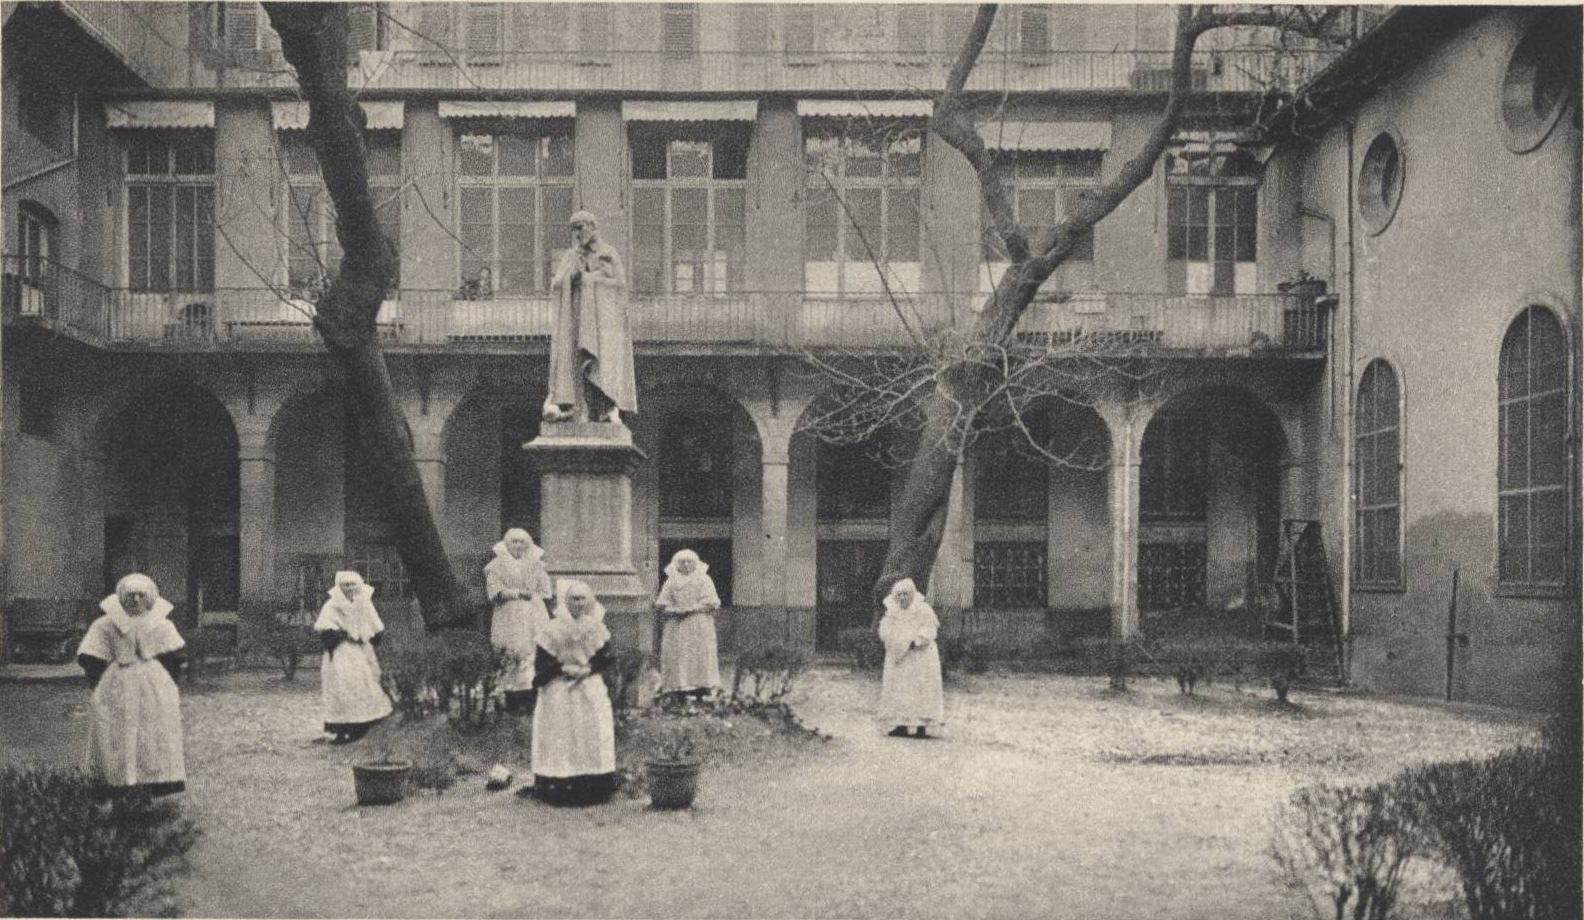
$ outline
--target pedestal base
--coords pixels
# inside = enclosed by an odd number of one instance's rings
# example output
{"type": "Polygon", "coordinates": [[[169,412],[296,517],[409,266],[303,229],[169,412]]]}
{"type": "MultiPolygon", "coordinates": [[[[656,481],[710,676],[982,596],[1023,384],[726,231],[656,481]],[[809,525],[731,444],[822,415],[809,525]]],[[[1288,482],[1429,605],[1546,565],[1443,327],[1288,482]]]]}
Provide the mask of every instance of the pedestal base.
{"type": "Polygon", "coordinates": [[[531,453],[540,472],[541,491],[540,542],[544,548],[546,569],[556,580],[573,579],[586,582],[606,609],[614,645],[652,651],[652,605],[632,559],[632,508],[631,473],[646,457],[632,443],[631,432],[620,424],[565,421],[544,423],[539,437],[523,446],[531,453]]]}

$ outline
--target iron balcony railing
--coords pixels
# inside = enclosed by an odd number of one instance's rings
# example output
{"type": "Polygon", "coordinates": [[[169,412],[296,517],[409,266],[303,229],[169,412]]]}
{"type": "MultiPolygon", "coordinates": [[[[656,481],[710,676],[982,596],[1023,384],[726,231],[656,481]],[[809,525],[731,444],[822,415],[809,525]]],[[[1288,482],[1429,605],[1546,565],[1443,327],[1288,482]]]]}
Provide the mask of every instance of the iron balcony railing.
{"type": "Polygon", "coordinates": [[[107,334],[113,296],[112,290],[86,275],[43,257],[7,255],[0,257],[0,312],[7,322],[33,322],[42,323],[92,341],[103,340],[107,334]]]}
{"type": "MultiPolygon", "coordinates": [[[[650,351],[861,349],[906,347],[972,323],[981,299],[973,295],[928,293],[890,299],[804,292],[739,292],[716,295],[633,295],[629,315],[636,344],[650,351]]],[[[1060,348],[1096,343],[1127,346],[1133,351],[1282,353],[1323,351],[1327,316],[1310,298],[1287,294],[1188,296],[1108,292],[1052,296],[1033,303],[1017,329],[1023,342],[1060,348]]],[[[117,290],[101,301],[93,290],[89,299],[105,311],[99,322],[82,328],[104,330],[94,337],[113,347],[160,348],[179,351],[222,349],[263,351],[319,348],[311,322],[313,306],[267,289],[224,289],[190,293],[149,293],[117,290]]],[[[506,348],[543,349],[549,340],[555,306],[547,293],[466,298],[451,291],[401,290],[383,305],[378,318],[378,330],[389,347],[464,351],[506,348]]]]}
{"type": "MultiPolygon", "coordinates": [[[[350,66],[351,83],[357,89],[469,91],[532,90],[538,92],[725,92],[739,93],[870,92],[929,94],[941,91],[957,52],[897,52],[798,53],[780,49],[756,53],[724,51],[678,55],[656,50],[522,52],[425,49],[360,52],[350,66]]],[[[1163,92],[1169,88],[1171,51],[1054,51],[1035,55],[986,48],[967,86],[970,91],[999,92],[1100,91],[1163,92]]],[[[1194,53],[1191,84],[1197,91],[1241,93],[1294,90],[1336,57],[1337,51],[1243,49],[1194,53]]],[[[279,51],[231,52],[214,60],[213,82],[220,86],[290,88],[296,79],[279,51]]]]}

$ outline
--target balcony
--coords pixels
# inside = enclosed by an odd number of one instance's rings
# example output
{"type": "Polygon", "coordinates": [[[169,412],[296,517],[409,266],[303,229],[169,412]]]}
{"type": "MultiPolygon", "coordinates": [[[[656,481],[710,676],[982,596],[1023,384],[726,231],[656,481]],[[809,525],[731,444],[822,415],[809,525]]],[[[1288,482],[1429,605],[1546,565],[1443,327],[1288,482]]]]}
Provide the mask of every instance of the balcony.
{"type": "Polygon", "coordinates": [[[134,4],[96,0],[62,0],[60,8],[101,46],[146,83],[153,86],[168,86],[185,75],[185,50],[174,46],[164,32],[175,34],[185,28],[187,11],[178,5],[134,4]]]}
{"type": "MultiPolygon", "coordinates": [[[[5,257],[3,307],[7,323],[36,323],[109,349],[179,352],[271,352],[318,351],[323,347],[312,327],[313,306],[266,289],[230,289],[189,293],[159,293],[112,290],[52,262],[5,257]]],[[[804,292],[742,292],[723,295],[633,296],[629,313],[637,349],[647,354],[751,354],[813,350],[865,350],[910,347],[919,333],[927,337],[972,323],[977,299],[967,295],[921,294],[891,302],[882,298],[848,298],[804,292]]],[[[1293,295],[1180,296],[1128,293],[1058,295],[1032,304],[1017,331],[1024,342],[1058,351],[1089,346],[1127,349],[1128,353],[1167,356],[1252,356],[1319,357],[1325,353],[1327,316],[1311,299],[1293,295]]],[[[547,350],[555,306],[547,295],[464,298],[451,291],[402,290],[383,305],[376,323],[388,351],[516,353],[547,350]]]]}
{"type": "MultiPolygon", "coordinates": [[[[880,92],[927,96],[941,91],[956,53],[902,54],[896,52],[819,54],[703,52],[680,58],[655,50],[599,52],[478,52],[429,50],[361,51],[348,76],[354,89],[384,91],[420,90],[469,92],[518,90],[553,93],[765,93],[880,92]]],[[[1106,92],[1164,92],[1169,88],[1170,52],[1122,51],[1069,51],[1030,55],[986,49],[968,84],[969,90],[983,92],[1101,91],[1106,92]]],[[[1192,72],[1194,90],[1205,92],[1243,93],[1293,90],[1336,56],[1335,51],[1281,51],[1260,49],[1196,52],[1192,72]]],[[[279,51],[259,51],[213,71],[213,85],[242,88],[289,88],[296,79],[279,51]]]]}

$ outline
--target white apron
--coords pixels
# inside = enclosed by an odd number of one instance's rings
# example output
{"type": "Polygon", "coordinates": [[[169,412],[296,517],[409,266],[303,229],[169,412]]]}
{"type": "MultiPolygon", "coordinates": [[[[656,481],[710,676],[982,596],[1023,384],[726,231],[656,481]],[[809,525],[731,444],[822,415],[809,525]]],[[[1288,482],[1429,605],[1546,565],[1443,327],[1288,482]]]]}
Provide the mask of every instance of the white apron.
{"type": "Polygon", "coordinates": [[[922,597],[917,597],[908,609],[900,609],[888,597],[886,614],[879,627],[879,634],[886,649],[879,714],[883,725],[917,727],[935,725],[944,721],[944,700],[940,659],[936,640],[938,620],[933,610],[922,597]],[[916,638],[926,643],[917,649],[911,645],[916,638]]]}
{"type": "Polygon", "coordinates": [[[156,656],[179,650],[186,644],[166,617],[172,608],[168,601],[157,599],[154,609],[136,618],[128,617],[113,596],[101,603],[107,614],[94,621],[77,652],[110,662],[91,697],[91,726],[86,769],[106,785],[124,786],[185,781],[181,714],[178,687],[156,656]],[[105,607],[114,603],[114,613],[105,607]]]}
{"type": "Polygon", "coordinates": [[[353,604],[338,588],[331,590],[331,600],[325,604],[314,626],[315,631],[341,630],[350,637],[322,656],[321,671],[321,696],[324,722],[333,725],[369,723],[388,716],[394,708],[380,684],[380,670],[376,653],[369,640],[384,630],[373,605],[365,599],[353,604]]]}
{"type": "Polygon", "coordinates": [[[548,614],[543,598],[549,596],[551,590],[550,579],[539,559],[543,551],[536,546],[530,546],[523,559],[512,558],[503,541],[495,546],[496,557],[485,566],[486,592],[493,605],[490,634],[492,645],[518,655],[519,661],[517,668],[503,676],[498,688],[509,693],[533,689],[534,665],[536,647],[534,635],[538,625],[548,620],[548,614]],[[529,600],[514,599],[498,604],[495,600],[501,591],[534,591],[535,597],[529,600]]]}
{"type": "Polygon", "coordinates": [[[682,616],[666,616],[662,628],[661,661],[662,691],[679,691],[719,688],[721,684],[718,662],[718,647],[714,616],[721,604],[712,579],[706,574],[708,566],[699,561],[693,573],[684,577],[672,565],[667,568],[668,577],[656,603],[669,611],[692,611],[682,616]]]}
{"type": "MultiPolygon", "coordinates": [[[[531,770],[536,777],[561,778],[612,773],[615,769],[614,718],[603,678],[597,673],[578,680],[558,675],[540,688],[534,712],[531,748],[531,770]]],[[[586,665],[611,636],[603,624],[604,608],[596,604],[595,609],[577,622],[567,612],[556,616],[538,631],[537,643],[564,665],[586,665]]]]}

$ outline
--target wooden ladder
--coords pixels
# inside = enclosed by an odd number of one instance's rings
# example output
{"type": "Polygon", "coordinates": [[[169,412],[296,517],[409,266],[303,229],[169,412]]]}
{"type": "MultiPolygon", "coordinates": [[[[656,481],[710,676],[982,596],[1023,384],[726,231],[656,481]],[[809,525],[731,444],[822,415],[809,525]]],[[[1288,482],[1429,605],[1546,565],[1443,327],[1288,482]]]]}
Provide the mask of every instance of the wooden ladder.
{"type": "Polygon", "coordinates": [[[1305,676],[1339,685],[1345,682],[1345,666],[1339,609],[1334,593],[1319,521],[1287,519],[1282,522],[1281,547],[1273,578],[1280,603],[1266,613],[1265,635],[1305,646],[1311,653],[1306,657],[1305,676]]]}

